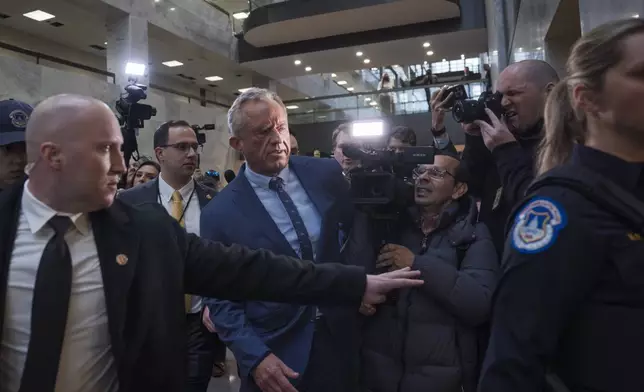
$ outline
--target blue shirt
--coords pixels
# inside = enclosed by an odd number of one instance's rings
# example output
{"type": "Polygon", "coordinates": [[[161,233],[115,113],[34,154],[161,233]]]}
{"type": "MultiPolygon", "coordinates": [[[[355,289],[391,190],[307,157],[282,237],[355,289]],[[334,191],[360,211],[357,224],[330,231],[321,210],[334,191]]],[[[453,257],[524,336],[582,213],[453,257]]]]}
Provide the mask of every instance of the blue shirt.
{"type": "MultiPolygon", "coordinates": [[[[279,230],[291,246],[297,255],[301,257],[300,247],[297,235],[289,216],[279,197],[275,191],[269,189],[269,183],[272,177],[266,176],[253,172],[247,164],[244,173],[250,183],[257,196],[277,226],[279,230]]],[[[300,182],[296,175],[286,167],[278,174],[284,182],[284,188],[293,201],[307,229],[312,246],[315,259],[318,253],[318,245],[320,237],[321,225],[321,218],[319,213],[300,182]]]]}

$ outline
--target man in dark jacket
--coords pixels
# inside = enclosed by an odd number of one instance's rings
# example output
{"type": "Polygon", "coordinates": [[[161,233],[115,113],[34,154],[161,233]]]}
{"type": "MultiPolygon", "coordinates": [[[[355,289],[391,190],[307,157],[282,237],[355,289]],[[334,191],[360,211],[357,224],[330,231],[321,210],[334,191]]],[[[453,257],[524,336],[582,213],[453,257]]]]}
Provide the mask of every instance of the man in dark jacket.
{"type": "Polygon", "coordinates": [[[25,175],[24,171],[26,163],[25,138],[25,131],[28,120],[33,108],[25,103],[9,99],[9,100],[0,101],[0,192],[4,189],[21,180],[25,175]]]}
{"type": "Polygon", "coordinates": [[[386,244],[377,258],[377,268],[399,269],[408,267],[420,271],[425,283],[422,287],[403,290],[376,308],[362,305],[361,312],[367,316],[363,332],[362,373],[362,389],[371,392],[410,392],[423,391],[442,392],[475,391],[478,372],[478,348],[477,327],[487,321],[490,313],[491,296],[497,281],[498,259],[487,228],[482,223],[476,223],[476,204],[466,194],[465,174],[455,157],[437,156],[433,165],[420,165],[415,172],[415,206],[410,210],[409,219],[401,221],[401,244],[386,244]]]}

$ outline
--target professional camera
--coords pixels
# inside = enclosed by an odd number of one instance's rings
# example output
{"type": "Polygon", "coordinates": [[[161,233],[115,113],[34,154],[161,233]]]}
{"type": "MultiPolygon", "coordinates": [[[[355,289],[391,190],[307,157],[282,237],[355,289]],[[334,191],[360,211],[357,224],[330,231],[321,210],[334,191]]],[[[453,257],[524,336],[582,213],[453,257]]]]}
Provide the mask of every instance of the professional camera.
{"type": "Polygon", "coordinates": [[[433,147],[405,147],[399,152],[388,150],[364,150],[352,145],[342,145],[344,155],[354,160],[362,161],[362,166],[349,172],[353,202],[358,205],[382,206],[391,205],[401,207],[408,205],[413,201],[413,186],[412,173],[414,168],[420,164],[433,164],[435,151],[433,147]]]}
{"type": "Polygon", "coordinates": [[[205,124],[202,126],[196,125],[192,125],[191,128],[195,131],[199,145],[204,145],[206,142],[206,134],[199,131],[206,130],[215,130],[215,124],[205,124]]]}
{"type": "Polygon", "coordinates": [[[125,91],[116,102],[116,109],[120,117],[118,117],[124,141],[123,146],[123,152],[126,165],[129,165],[130,159],[135,151],[137,152],[135,159],[138,159],[138,153],[137,134],[138,130],[144,126],[144,121],[150,119],[157,114],[157,109],[149,105],[137,103],[147,98],[147,86],[141,84],[137,84],[135,80],[130,80],[131,83],[125,87],[125,91]]]}
{"type": "Polygon", "coordinates": [[[468,95],[464,85],[456,85],[448,88],[443,94],[441,98],[448,97],[451,93],[453,95],[443,106],[444,108],[449,110],[453,108],[455,104],[459,101],[466,100],[468,97],[468,95]]]}
{"type": "Polygon", "coordinates": [[[504,109],[501,103],[503,96],[500,92],[493,93],[485,92],[481,94],[478,100],[460,100],[455,103],[452,111],[452,115],[455,121],[461,123],[472,123],[478,120],[487,121],[485,122],[491,123],[491,121],[485,110],[486,108],[491,110],[499,119],[504,113],[504,109]]]}

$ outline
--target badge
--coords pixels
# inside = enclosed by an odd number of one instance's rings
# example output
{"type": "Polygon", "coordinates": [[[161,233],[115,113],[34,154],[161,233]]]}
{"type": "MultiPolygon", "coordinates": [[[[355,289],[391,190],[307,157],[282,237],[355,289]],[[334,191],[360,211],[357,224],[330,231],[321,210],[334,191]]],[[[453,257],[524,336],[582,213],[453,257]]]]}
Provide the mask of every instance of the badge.
{"type": "Polygon", "coordinates": [[[206,199],[211,200],[212,198],[213,197],[209,194],[206,194],[206,199]]]}
{"type": "Polygon", "coordinates": [[[497,209],[500,204],[503,192],[503,187],[501,187],[497,189],[492,209],[493,211],[497,209]]]}
{"type": "Polygon", "coordinates": [[[9,115],[12,125],[17,128],[25,128],[27,124],[29,117],[25,111],[18,109],[13,111],[9,114],[9,115]]]}
{"type": "Polygon", "coordinates": [[[511,241],[514,248],[521,253],[532,254],[541,252],[549,248],[555,241],[559,231],[564,228],[567,222],[565,213],[554,201],[544,198],[536,198],[523,208],[517,217],[511,235],[511,241]]]}
{"type": "Polygon", "coordinates": [[[116,256],[116,260],[117,264],[122,266],[126,265],[128,261],[128,257],[127,256],[123,254],[120,254],[116,256]]]}

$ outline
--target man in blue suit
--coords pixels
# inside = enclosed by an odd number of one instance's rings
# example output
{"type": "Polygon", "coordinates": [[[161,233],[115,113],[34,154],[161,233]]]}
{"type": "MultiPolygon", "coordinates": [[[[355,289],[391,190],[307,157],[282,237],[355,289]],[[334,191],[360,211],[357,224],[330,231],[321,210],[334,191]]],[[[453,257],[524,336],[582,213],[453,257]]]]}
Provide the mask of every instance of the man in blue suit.
{"type": "MultiPolygon", "coordinates": [[[[290,137],[285,106],[277,95],[266,90],[253,88],[239,96],[228,113],[231,146],[245,155],[246,161],[238,176],[202,212],[202,237],[228,244],[237,243],[253,248],[264,248],[279,254],[295,256],[320,263],[341,261],[340,253],[343,234],[351,217],[352,207],[349,194],[349,186],[335,160],[290,156],[290,137]]],[[[238,362],[243,392],[294,392],[330,391],[339,392],[354,390],[352,380],[358,373],[356,367],[358,352],[354,338],[357,309],[320,308],[264,302],[233,302],[210,299],[206,301],[211,319],[220,336],[233,352],[238,362]]]]}

